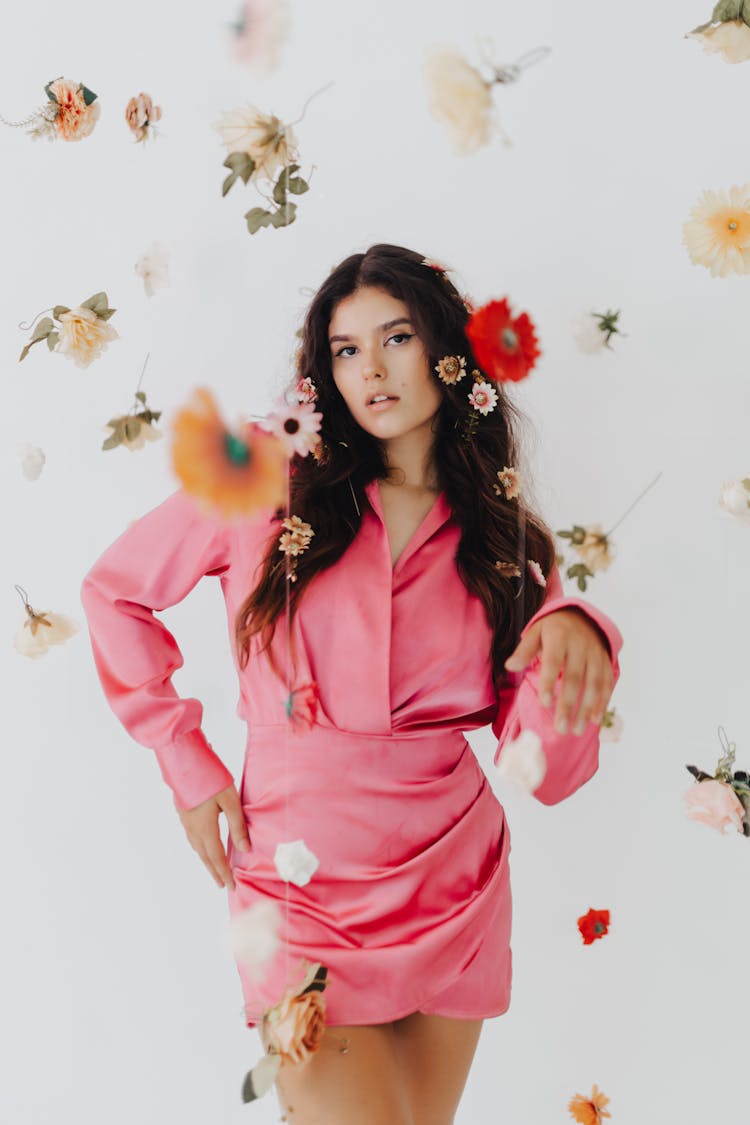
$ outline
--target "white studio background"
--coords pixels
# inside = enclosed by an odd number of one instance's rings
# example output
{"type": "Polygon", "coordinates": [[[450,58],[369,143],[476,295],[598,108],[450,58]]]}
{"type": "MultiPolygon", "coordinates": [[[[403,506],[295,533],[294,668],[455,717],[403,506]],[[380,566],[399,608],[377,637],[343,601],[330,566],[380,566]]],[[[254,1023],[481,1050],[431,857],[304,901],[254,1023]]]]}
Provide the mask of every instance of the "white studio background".
{"type": "MultiPolygon", "coordinates": [[[[681,225],[702,190],[750,181],[750,162],[742,122],[750,70],[704,54],[683,32],[709,18],[711,2],[519,4],[486,0],[356,3],[292,0],[290,36],[278,71],[262,79],[230,58],[227,43],[239,3],[39,4],[6,10],[0,49],[0,113],[14,121],[43,102],[43,84],[62,74],[96,91],[103,111],[93,136],[77,144],[32,142],[21,129],[0,131],[2,165],[0,339],[4,371],[0,450],[6,536],[2,554],[3,754],[0,1118],[11,1125],[156,1125],[278,1121],[276,1095],[243,1107],[241,1077],[260,1054],[260,1038],[243,1026],[239,979],[226,943],[227,903],[187,844],[152,755],[132,742],[105,705],[84,631],[36,662],[15,654],[11,638],[24,612],[12,584],[24,585],[33,605],[84,618],[77,598],[82,574],[122,529],[174,489],[166,439],[135,453],[100,450],[105,420],[128,409],[147,352],[146,390],[165,427],[196,385],[211,385],[227,417],[266,411],[288,368],[307,294],[339,259],[376,241],[401,242],[454,267],[459,284],[478,302],[506,295],[537,324],[544,356],[514,397],[530,415],[537,501],[554,529],[596,521],[609,528],[659,471],[663,475],[614,535],[617,559],[585,595],[611,615],[623,631],[622,678],[613,700],[626,724],[620,742],[603,744],[598,777],[571,799],[552,809],[503,794],[513,835],[515,994],[508,1015],[487,1022],[457,1121],[538,1125],[568,1120],[567,1101],[595,1083],[609,1095],[613,1124],[744,1120],[743,1075],[750,1043],[745,987],[750,842],[687,821],[682,806],[689,762],[714,770],[720,723],[738,746],[738,768],[750,768],[747,676],[749,533],[717,507],[723,480],[749,475],[750,382],[744,345],[750,279],[712,279],[681,246],[681,225]],[[249,101],[292,121],[310,94],[332,81],[297,127],[304,173],[316,166],[293,227],[248,235],[242,216],[256,194],[239,184],[222,200],[224,149],[211,125],[221,112],[249,101]],[[421,73],[425,46],[452,43],[476,63],[479,35],[492,35],[498,64],[545,45],[551,54],[493,97],[513,148],[496,141],[469,157],[454,156],[443,128],[430,117],[421,73]],[[21,365],[22,323],[53,303],[74,305],[105,288],[120,338],[86,371],[39,345],[21,365]],[[575,347],[570,322],[581,310],[623,309],[613,353],[585,356],[575,347]],[[125,102],[144,89],[165,109],[157,140],[134,145],[123,119],[125,102]],[[155,238],[169,247],[171,286],[148,300],[132,265],[155,238]],[[575,920],[591,906],[612,910],[607,938],[584,948],[575,920]],[[44,447],[48,462],[38,482],[22,478],[16,447],[25,440],[44,447]]],[[[186,656],[175,686],[203,700],[207,736],[239,777],[244,729],[234,712],[237,692],[219,584],[208,579],[164,617],[186,656]]],[[[486,729],[471,739],[486,769],[495,743],[486,729]]]]}

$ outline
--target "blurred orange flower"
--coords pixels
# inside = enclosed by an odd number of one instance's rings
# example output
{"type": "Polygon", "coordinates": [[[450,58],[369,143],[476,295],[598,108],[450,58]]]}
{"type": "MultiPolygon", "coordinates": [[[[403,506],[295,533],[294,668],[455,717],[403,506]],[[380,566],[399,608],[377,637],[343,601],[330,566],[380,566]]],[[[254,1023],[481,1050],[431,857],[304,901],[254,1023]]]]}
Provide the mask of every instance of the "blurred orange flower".
{"type": "Polygon", "coordinates": [[[602,1107],[609,1104],[610,1099],[598,1091],[597,1084],[593,1084],[591,1095],[587,1097],[577,1094],[569,1103],[569,1112],[574,1119],[582,1125],[599,1125],[603,1118],[611,1118],[611,1113],[602,1107]]]}
{"type": "Polygon", "coordinates": [[[174,470],[186,491],[207,507],[214,509],[226,519],[249,516],[265,507],[279,507],[285,502],[287,459],[280,440],[254,423],[244,423],[237,432],[231,431],[223,422],[211,392],[206,387],[195,390],[191,403],[179,412],[173,423],[171,455],[174,470]]]}

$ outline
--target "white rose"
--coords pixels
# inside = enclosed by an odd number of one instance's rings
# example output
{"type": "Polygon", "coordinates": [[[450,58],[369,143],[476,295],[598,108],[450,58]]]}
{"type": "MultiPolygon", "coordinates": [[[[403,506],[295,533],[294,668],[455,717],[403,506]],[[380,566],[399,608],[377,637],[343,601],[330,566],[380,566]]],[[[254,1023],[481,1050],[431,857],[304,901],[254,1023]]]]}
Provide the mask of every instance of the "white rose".
{"type": "Polygon", "coordinates": [[[501,750],[499,760],[495,769],[498,777],[509,781],[522,791],[529,794],[534,792],[541,784],[546,774],[547,764],[541,739],[537,733],[531,730],[522,730],[516,739],[506,743],[501,750]]]}
{"type": "Polygon", "coordinates": [[[277,950],[279,943],[278,933],[281,922],[281,913],[276,903],[270,899],[262,899],[231,918],[229,930],[230,945],[235,958],[242,963],[252,976],[259,977],[277,950]]]}
{"type": "Polygon", "coordinates": [[[162,242],[154,242],[148,250],[138,258],[135,264],[135,271],[143,281],[147,297],[153,296],[155,289],[169,286],[168,265],[168,249],[162,242]]]}
{"type": "Polygon", "coordinates": [[[424,72],[427,86],[430,111],[436,119],[442,122],[448,127],[455,153],[469,154],[490,141],[493,125],[493,106],[490,84],[482,78],[481,74],[464,59],[458,51],[450,47],[433,47],[427,49],[424,72]]]}
{"type": "Polygon", "coordinates": [[[278,874],[284,881],[293,883],[298,886],[303,886],[307,884],[319,865],[319,860],[307,847],[302,839],[278,844],[275,852],[274,861],[278,874]]]}
{"type": "Polygon", "coordinates": [[[59,319],[60,323],[59,338],[55,350],[70,356],[77,366],[85,368],[99,356],[109,342],[118,338],[118,333],[107,321],[101,318],[91,309],[84,307],[79,307],[60,314],[59,319]]]}
{"type": "Polygon", "coordinates": [[[731,481],[724,482],[719,502],[720,507],[746,525],[750,525],[750,494],[739,479],[731,481]]]}
{"type": "Polygon", "coordinates": [[[19,453],[22,471],[25,477],[29,480],[34,480],[38,479],[46,462],[46,458],[42,449],[27,443],[19,447],[19,453]]]}
{"type": "Polygon", "coordinates": [[[593,314],[583,313],[573,320],[573,333],[578,349],[587,354],[596,353],[604,348],[606,340],[606,334],[601,330],[600,322],[593,314]]]}

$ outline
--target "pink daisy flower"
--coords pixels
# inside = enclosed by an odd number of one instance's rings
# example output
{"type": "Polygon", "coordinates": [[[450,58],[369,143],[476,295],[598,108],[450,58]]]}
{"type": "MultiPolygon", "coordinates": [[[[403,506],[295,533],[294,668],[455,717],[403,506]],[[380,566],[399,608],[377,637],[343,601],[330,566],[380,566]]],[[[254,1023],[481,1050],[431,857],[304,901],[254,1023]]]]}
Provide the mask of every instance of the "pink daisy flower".
{"type": "Polygon", "coordinates": [[[472,390],[468,397],[471,404],[480,414],[485,415],[492,411],[497,404],[498,398],[495,388],[485,381],[474,382],[472,390]]]}
{"type": "Polygon", "coordinates": [[[287,457],[291,458],[295,454],[305,456],[317,446],[322,414],[315,411],[313,402],[286,403],[282,401],[277,401],[276,408],[268,415],[266,428],[280,439],[287,457]]]}

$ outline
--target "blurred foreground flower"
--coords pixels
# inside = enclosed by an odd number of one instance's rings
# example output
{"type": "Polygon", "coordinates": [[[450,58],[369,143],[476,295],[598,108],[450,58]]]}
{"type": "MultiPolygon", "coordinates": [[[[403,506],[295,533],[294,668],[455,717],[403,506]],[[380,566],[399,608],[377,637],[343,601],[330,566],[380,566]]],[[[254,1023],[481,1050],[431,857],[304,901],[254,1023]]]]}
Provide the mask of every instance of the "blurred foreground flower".
{"type": "Polygon", "coordinates": [[[750,273],[750,183],[732,186],[728,191],[704,190],[697,204],[692,208],[689,218],[683,224],[683,242],[693,263],[708,268],[712,277],[726,277],[732,274],[743,275],[750,273]]]}
{"type": "Polygon", "coordinates": [[[231,25],[232,37],[232,53],[237,62],[247,64],[258,76],[265,76],[278,68],[282,47],[287,39],[289,27],[289,0],[245,0],[236,23],[231,25]]]}
{"type": "Polygon", "coordinates": [[[148,297],[153,296],[156,289],[169,286],[168,263],[169,250],[164,243],[156,241],[151,244],[148,250],[137,259],[135,265],[135,271],[144,283],[145,292],[148,297]]]}
{"type": "Polygon", "coordinates": [[[568,1108],[571,1115],[579,1125],[599,1125],[603,1118],[611,1117],[611,1113],[604,1108],[611,1100],[598,1090],[597,1085],[593,1085],[592,1091],[589,1096],[577,1094],[570,1100],[568,1108]]]}

